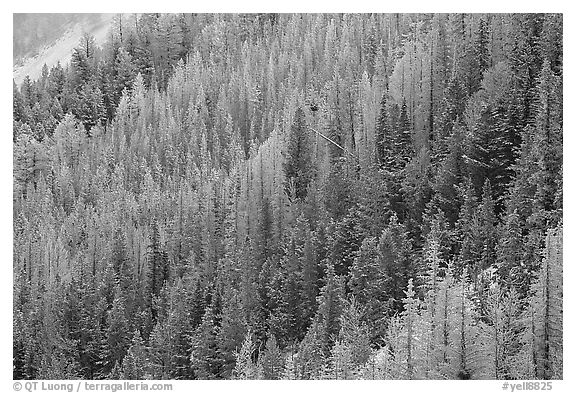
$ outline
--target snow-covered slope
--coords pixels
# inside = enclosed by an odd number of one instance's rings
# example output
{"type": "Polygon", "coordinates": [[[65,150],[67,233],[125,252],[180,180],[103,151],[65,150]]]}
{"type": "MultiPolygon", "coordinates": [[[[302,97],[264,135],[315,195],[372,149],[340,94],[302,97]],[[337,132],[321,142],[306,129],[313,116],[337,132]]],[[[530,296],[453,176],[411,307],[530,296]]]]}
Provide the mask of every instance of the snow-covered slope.
{"type": "Polygon", "coordinates": [[[60,62],[63,66],[69,62],[71,58],[73,48],[77,47],[83,33],[88,32],[94,36],[96,45],[101,46],[105,41],[113,18],[115,14],[103,14],[98,22],[92,22],[84,21],[76,23],[70,28],[58,39],[40,50],[38,55],[25,59],[23,64],[15,65],[13,69],[13,77],[16,83],[20,84],[27,74],[33,80],[40,76],[44,63],[50,68],[60,62]]]}

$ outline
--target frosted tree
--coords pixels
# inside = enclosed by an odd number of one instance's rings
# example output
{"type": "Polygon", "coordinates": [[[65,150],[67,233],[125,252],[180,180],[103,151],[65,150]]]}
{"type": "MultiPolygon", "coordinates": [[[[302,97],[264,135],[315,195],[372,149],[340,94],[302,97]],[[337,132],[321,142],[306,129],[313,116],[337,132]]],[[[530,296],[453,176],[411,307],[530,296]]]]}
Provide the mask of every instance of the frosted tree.
{"type": "Polygon", "coordinates": [[[519,355],[518,372],[522,378],[555,379],[561,379],[563,374],[563,347],[562,343],[563,333],[563,288],[562,263],[563,259],[562,244],[562,226],[548,231],[546,239],[541,268],[531,289],[532,293],[523,319],[524,323],[523,350],[519,355]]]}
{"type": "Polygon", "coordinates": [[[507,290],[496,283],[490,290],[488,295],[487,312],[487,325],[484,331],[488,337],[488,341],[487,350],[492,361],[487,364],[489,378],[498,379],[511,379],[515,377],[513,368],[515,361],[514,357],[518,352],[521,345],[519,332],[522,328],[522,312],[523,304],[514,288],[507,290]]]}
{"type": "Polygon", "coordinates": [[[255,345],[252,340],[252,332],[248,331],[240,349],[236,355],[236,365],[233,372],[234,379],[255,379],[257,374],[256,369],[256,365],[253,361],[254,351],[255,353],[255,345]]]}
{"type": "Polygon", "coordinates": [[[391,351],[393,355],[393,361],[392,372],[393,378],[404,379],[419,379],[424,377],[424,372],[426,365],[426,342],[427,328],[425,319],[421,315],[421,304],[414,291],[413,279],[409,279],[408,288],[405,292],[406,297],[402,300],[404,308],[401,314],[394,318],[389,327],[387,336],[391,351]]]}
{"type": "Polygon", "coordinates": [[[261,368],[263,373],[262,378],[269,380],[281,379],[284,368],[285,360],[274,336],[270,335],[267,340],[264,350],[258,360],[259,364],[259,368],[261,368]]]}
{"type": "Polygon", "coordinates": [[[487,350],[488,343],[484,324],[480,321],[471,298],[472,292],[467,272],[466,270],[461,279],[451,288],[449,297],[450,311],[448,318],[452,327],[449,333],[449,342],[448,355],[451,377],[458,379],[482,379],[491,377],[486,369],[489,364],[489,354],[487,350]]]}

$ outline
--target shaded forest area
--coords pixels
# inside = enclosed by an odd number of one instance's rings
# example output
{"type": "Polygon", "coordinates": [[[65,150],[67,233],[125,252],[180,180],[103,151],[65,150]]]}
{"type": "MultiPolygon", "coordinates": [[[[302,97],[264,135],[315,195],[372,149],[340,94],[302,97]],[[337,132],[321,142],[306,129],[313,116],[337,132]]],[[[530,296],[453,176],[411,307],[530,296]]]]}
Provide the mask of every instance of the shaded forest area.
{"type": "Polygon", "coordinates": [[[549,14],[208,15],[144,14],[116,16],[106,47],[96,49],[90,35],[84,36],[68,65],[44,69],[41,79],[14,85],[14,262],[14,379],[319,379],[562,379],[562,16],[549,14]]]}

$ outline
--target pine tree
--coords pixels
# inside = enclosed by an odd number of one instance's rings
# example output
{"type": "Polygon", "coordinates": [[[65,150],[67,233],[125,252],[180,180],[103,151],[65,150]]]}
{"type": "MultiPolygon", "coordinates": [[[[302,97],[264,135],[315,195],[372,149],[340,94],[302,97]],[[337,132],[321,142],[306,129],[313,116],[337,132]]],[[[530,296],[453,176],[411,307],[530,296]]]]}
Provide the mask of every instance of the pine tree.
{"type": "Polygon", "coordinates": [[[486,180],[483,187],[482,200],[479,207],[480,209],[480,231],[482,235],[482,253],[480,265],[480,269],[484,270],[495,265],[496,260],[496,252],[497,232],[496,230],[497,218],[495,210],[495,204],[492,195],[492,189],[489,180],[486,180]]]}
{"type": "Polygon", "coordinates": [[[379,240],[378,249],[378,256],[380,260],[380,266],[383,266],[390,284],[391,284],[388,290],[391,306],[394,311],[401,311],[403,294],[407,287],[409,279],[414,277],[417,270],[413,261],[410,257],[411,249],[411,242],[404,226],[398,222],[397,218],[393,215],[386,230],[382,234],[379,240]]]}
{"type": "Polygon", "coordinates": [[[243,317],[242,307],[240,301],[237,291],[229,288],[229,292],[224,300],[221,322],[220,328],[218,332],[218,353],[223,357],[223,362],[221,376],[225,378],[230,378],[233,372],[236,360],[236,353],[241,347],[246,334],[246,324],[243,317]]]}
{"type": "Polygon", "coordinates": [[[553,379],[562,378],[562,366],[563,362],[562,351],[562,306],[563,302],[562,255],[562,227],[548,231],[541,267],[537,279],[532,288],[533,293],[529,300],[526,331],[528,339],[525,345],[530,346],[533,354],[532,365],[534,372],[533,377],[544,379],[553,379]]]}
{"type": "Polygon", "coordinates": [[[254,351],[255,353],[255,348],[254,344],[252,340],[252,333],[248,331],[240,349],[236,355],[236,365],[233,372],[234,379],[255,379],[256,373],[256,366],[253,361],[254,351]]]}
{"type": "Polygon", "coordinates": [[[59,100],[55,97],[54,97],[50,110],[50,114],[54,117],[56,121],[60,121],[64,116],[63,110],[59,100]]]}
{"type": "Polygon", "coordinates": [[[414,149],[412,139],[412,126],[408,117],[408,111],[405,98],[402,103],[400,114],[398,121],[395,142],[394,140],[395,146],[394,150],[396,159],[396,168],[401,169],[414,157],[414,149]]]}
{"type": "Polygon", "coordinates": [[[118,102],[121,96],[124,89],[130,90],[132,88],[133,82],[136,76],[135,65],[134,67],[132,56],[125,49],[121,47],[118,51],[116,58],[115,65],[116,69],[114,85],[116,89],[115,102],[118,102]]]}
{"type": "Polygon", "coordinates": [[[345,380],[350,379],[354,379],[354,373],[352,359],[351,347],[347,345],[341,341],[337,341],[334,345],[331,352],[331,369],[329,372],[331,377],[336,380],[341,379],[345,380]]]}
{"type": "Polygon", "coordinates": [[[490,180],[500,212],[503,197],[512,177],[512,165],[515,159],[514,148],[515,130],[511,128],[504,108],[500,107],[493,108],[489,106],[484,110],[472,140],[473,147],[468,161],[471,175],[477,190],[480,190],[486,179],[490,180]]]}
{"type": "Polygon", "coordinates": [[[410,280],[403,299],[404,309],[401,314],[393,318],[388,327],[387,336],[387,340],[390,346],[390,349],[393,354],[393,359],[391,367],[394,378],[405,379],[416,379],[422,377],[422,370],[426,361],[423,357],[422,339],[424,334],[425,327],[420,316],[420,301],[415,295],[414,288],[412,280],[410,280]]]}
{"type": "Polygon", "coordinates": [[[202,322],[198,328],[192,340],[190,360],[192,370],[196,379],[215,379],[220,375],[222,364],[222,360],[217,347],[217,336],[219,330],[214,321],[215,317],[212,308],[208,307],[202,319],[202,322]]]}
{"type": "Polygon", "coordinates": [[[316,310],[316,300],[319,293],[319,278],[320,274],[319,263],[319,251],[320,243],[314,232],[306,231],[306,237],[302,251],[302,295],[301,293],[302,302],[301,306],[302,310],[302,315],[305,320],[311,320],[313,317],[316,310]]]}
{"type": "Polygon", "coordinates": [[[340,329],[338,337],[340,342],[344,345],[350,348],[351,362],[354,368],[361,367],[367,362],[371,352],[368,328],[366,324],[362,319],[362,311],[361,307],[353,297],[351,300],[347,301],[340,317],[340,329]]]}
{"type": "Polygon", "coordinates": [[[406,293],[406,297],[404,300],[404,310],[403,315],[404,323],[407,329],[406,336],[406,375],[407,379],[413,379],[414,375],[414,335],[415,316],[417,312],[418,304],[415,300],[414,296],[413,283],[412,279],[410,279],[406,293]]]}
{"type": "Polygon", "coordinates": [[[295,111],[294,122],[291,126],[286,149],[284,166],[285,182],[284,188],[286,193],[292,201],[298,200],[303,201],[308,193],[308,187],[314,176],[314,169],[312,164],[311,149],[311,143],[303,109],[299,108],[295,111]]]}
{"type": "Polygon", "coordinates": [[[166,379],[170,378],[170,363],[171,353],[170,342],[171,338],[169,329],[165,321],[159,320],[154,326],[150,334],[149,341],[149,348],[148,352],[149,356],[149,361],[147,367],[149,370],[150,376],[155,379],[166,379]]]}
{"type": "Polygon", "coordinates": [[[474,188],[469,178],[461,191],[463,201],[458,220],[456,224],[456,233],[458,237],[459,245],[459,250],[454,271],[458,277],[467,269],[471,269],[475,278],[480,269],[480,262],[483,250],[483,246],[481,242],[480,225],[477,210],[478,202],[476,197],[474,188]]]}
{"type": "Polygon", "coordinates": [[[152,232],[150,236],[150,244],[148,248],[147,259],[147,282],[150,299],[151,302],[155,296],[159,296],[162,288],[165,282],[168,278],[168,263],[167,256],[160,243],[160,239],[158,223],[154,222],[151,228],[152,232]]]}
{"type": "Polygon", "coordinates": [[[139,331],[136,331],[133,336],[130,346],[122,362],[122,368],[121,379],[136,380],[146,379],[147,375],[146,367],[147,361],[146,348],[139,331]]]}
{"type": "Polygon", "coordinates": [[[451,225],[455,224],[458,218],[458,213],[460,209],[461,199],[457,188],[464,178],[465,165],[462,157],[463,153],[462,149],[463,135],[462,125],[458,124],[453,129],[450,136],[447,141],[449,148],[447,154],[440,163],[432,186],[434,191],[433,200],[434,204],[443,211],[447,219],[451,225]]]}
{"type": "Polygon", "coordinates": [[[328,354],[336,339],[341,326],[339,320],[343,307],[344,290],[342,280],[335,274],[333,266],[329,265],[325,278],[325,285],[321,290],[318,300],[318,308],[316,317],[320,327],[320,334],[321,346],[324,352],[328,354]]]}
{"type": "Polygon", "coordinates": [[[106,340],[106,344],[103,355],[104,363],[104,373],[107,370],[111,372],[116,365],[121,363],[128,350],[130,343],[129,330],[129,326],[126,314],[125,300],[120,288],[116,286],[112,308],[108,313],[107,323],[106,340]]]}
{"type": "Polygon", "coordinates": [[[359,211],[357,207],[352,207],[344,217],[340,221],[336,223],[332,230],[331,249],[329,253],[329,259],[333,264],[336,274],[340,276],[347,276],[352,266],[355,256],[361,245],[364,232],[362,225],[362,219],[359,211]]]}
{"type": "Polygon", "coordinates": [[[489,45],[490,35],[489,26],[487,22],[484,18],[480,18],[475,36],[474,49],[474,59],[473,63],[475,67],[471,70],[474,79],[471,82],[469,89],[469,94],[473,93],[480,88],[480,84],[482,80],[484,72],[486,71],[491,64],[490,50],[489,45]]]}
{"type": "Polygon", "coordinates": [[[296,240],[293,236],[287,245],[284,256],[281,262],[281,268],[274,279],[276,280],[278,287],[278,291],[273,294],[274,299],[277,305],[273,310],[270,322],[273,332],[281,341],[283,345],[288,345],[302,340],[305,332],[304,326],[308,321],[303,321],[301,308],[302,304],[302,283],[300,262],[301,248],[301,244],[297,244],[296,240]]]}
{"type": "Polygon", "coordinates": [[[165,325],[169,338],[168,342],[166,346],[170,355],[168,359],[167,370],[167,374],[174,379],[188,379],[192,376],[190,360],[190,344],[191,338],[194,332],[190,322],[190,306],[188,288],[186,288],[183,280],[179,279],[171,289],[168,295],[169,299],[169,307],[165,325]]]}
{"type": "Polygon", "coordinates": [[[525,293],[527,280],[530,273],[526,265],[523,260],[523,244],[522,227],[519,216],[516,209],[505,216],[501,226],[499,240],[496,248],[498,276],[502,285],[508,286],[512,286],[521,293],[525,293]]]}
{"type": "Polygon", "coordinates": [[[379,254],[378,245],[378,239],[371,237],[364,240],[351,269],[349,286],[357,301],[364,305],[365,309],[365,316],[369,324],[371,331],[371,339],[374,340],[378,337],[384,335],[385,323],[384,317],[390,314],[390,294],[385,290],[391,286],[391,279],[386,273],[385,266],[382,265],[383,261],[379,254]]]}
{"type": "Polygon", "coordinates": [[[88,33],[84,33],[79,42],[79,46],[75,48],[72,54],[71,65],[72,69],[73,89],[78,90],[86,83],[93,79],[93,72],[95,68],[94,60],[95,52],[95,37],[88,33]]]}
{"type": "Polygon", "coordinates": [[[487,340],[484,326],[478,317],[471,300],[470,285],[467,270],[464,273],[459,281],[453,286],[450,297],[451,311],[449,317],[452,321],[453,330],[449,336],[449,344],[452,350],[449,357],[451,369],[454,378],[461,379],[482,379],[488,377],[489,353],[487,350],[487,340]]]}
{"type": "Polygon", "coordinates": [[[25,102],[23,96],[18,89],[15,82],[13,80],[13,119],[17,122],[22,121],[26,121],[25,102]]]}
{"type": "Polygon", "coordinates": [[[82,122],[87,133],[87,136],[92,136],[93,132],[92,128],[98,125],[104,124],[106,121],[106,115],[103,97],[101,90],[96,86],[90,84],[85,84],[79,92],[79,100],[77,109],[74,112],[82,122]]]}
{"type": "Polygon", "coordinates": [[[507,379],[515,377],[514,366],[514,356],[519,352],[520,346],[520,336],[522,315],[521,314],[523,305],[514,288],[504,292],[500,286],[490,289],[489,300],[487,310],[487,317],[489,322],[486,328],[486,333],[489,337],[487,350],[490,354],[492,361],[492,367],[489,366],[490,372],[490,378],[499,379],[507,379]]]}
{"type": "Polygon", "coordinates": [[[385,168],[389,170],[393,167],[393,163],[395,158],[394,153],[393,135],[390,131],[390,127],[388,119],[387,96],[386,91],[382,96],[379,114],[376,126],[375,136],[376,150],[376,159],[381,168],[385,168]]]}
{"type": "Polygon", "coordinates": [[[285,375],[283,379],[297,379],[293,377],[301,379],[319,379],[322,375],[327,353],[324,343],[324,335],[322,323],[319,319],[315,319],[309,328],[304,338],[299,345],[296,361],[293,360],[294,355],[288,357],[286,362],[285,375]]]}
{"type": "Polygon", "coordinates": [[[449,81],[444,95],[444,99],[441,104],[441,112],[435,132],[432,154],[433,161],[437,161],[445,156],[450,148],[456,148],[460,145],[455,145],[447,140],[453,132],[458,127],[459,119],[461,120],[466,106],[466,92],[462,82],[458,75],[454,75],[449,81]]]}
{"type": "Polygon", "coordinates": [[[263,371],[263,379],[270,380],[274,380],[281,379],[285,361],[276,341],[274,335],[268,336],[264,350],[258,360],[259,364],[263,371]]]}
{"type": "Polygon", "coordinates": [[[536,118],[536,138],[535,142],[539,157],[537,179],[536,203],[541,209],[550,210],[554,208],[554,196],[560,181],[562,162],[562,112],[560,100],[562,96],[559,92],[561,80],[551,72],[549,61],[545,61],[538,80],[538,96],[537,100],[538,106],[536,118]]]}

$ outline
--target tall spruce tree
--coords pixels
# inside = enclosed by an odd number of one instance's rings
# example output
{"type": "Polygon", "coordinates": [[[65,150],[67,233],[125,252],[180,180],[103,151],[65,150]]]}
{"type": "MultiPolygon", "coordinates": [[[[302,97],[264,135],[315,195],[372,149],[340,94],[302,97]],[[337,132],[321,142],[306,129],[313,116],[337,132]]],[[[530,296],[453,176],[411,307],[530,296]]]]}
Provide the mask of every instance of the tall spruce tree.
{"type": "Polygon", "coordinates": [[[303,201],[308,193],[308,187],[314,175],[314,169],[312,161],[310,132],[307,126],[304,112],[300,107],[295,111],[294,120],[289,132],[285,156],[284,168],[285,182],[284,187],[287,195],[293,201],[303,201]]]}

